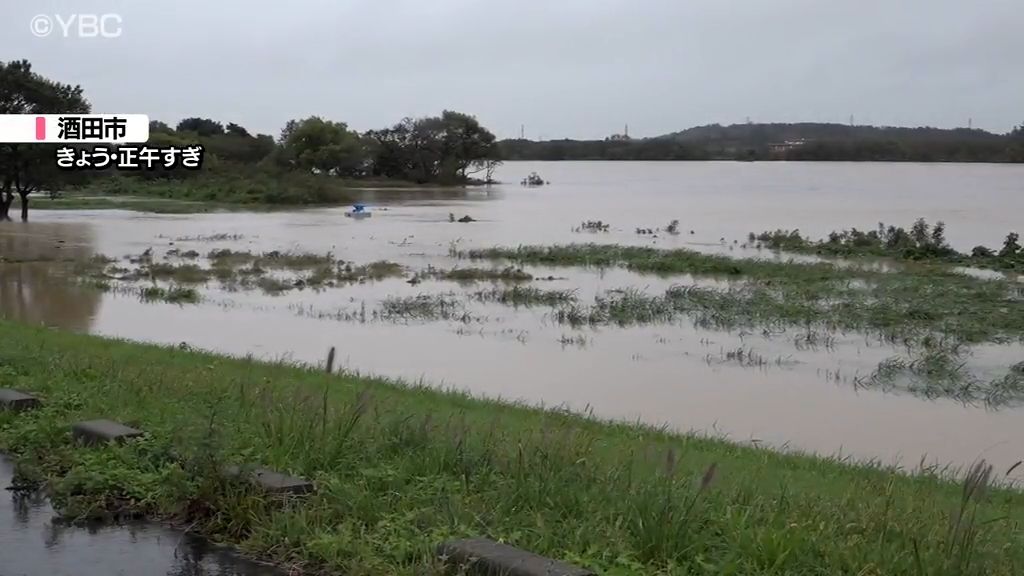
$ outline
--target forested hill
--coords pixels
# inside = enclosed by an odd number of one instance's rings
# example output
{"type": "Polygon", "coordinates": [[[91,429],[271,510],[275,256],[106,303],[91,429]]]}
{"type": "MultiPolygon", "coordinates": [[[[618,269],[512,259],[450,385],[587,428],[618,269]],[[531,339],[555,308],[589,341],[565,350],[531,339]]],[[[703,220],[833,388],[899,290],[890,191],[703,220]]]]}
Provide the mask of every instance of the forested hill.
{"type": "Polygon", "coordinates": [[[500,141],[501,152],[506,160],[807,160],[896,161],[1024,162],[1024,129],[1019,127],[1007,134],[998,134],[976,129],[960,128],[956,129],[856,126],[828,123],[752,124],[715,125],[697,127],[653,138],[633,139],[619,135],[600,140],[567,140],[533,141],[518,139],[500,141]]]}

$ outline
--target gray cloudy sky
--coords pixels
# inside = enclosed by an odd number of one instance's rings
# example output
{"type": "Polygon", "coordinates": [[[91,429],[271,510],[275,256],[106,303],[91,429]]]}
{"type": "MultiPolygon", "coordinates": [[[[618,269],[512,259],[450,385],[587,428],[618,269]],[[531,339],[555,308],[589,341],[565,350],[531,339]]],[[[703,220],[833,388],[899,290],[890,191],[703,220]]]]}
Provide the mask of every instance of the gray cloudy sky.
{"type": "Polygon", "coordinates": [[[522,123],[529,138],[602,138],[629,124],[631,135],[650,136],[701,124],[752,121],[833,121],[899,125],[963,126],[972,117],[976,127],[1003,132],[1024,120],[1024,0],[277,0],[0,0],[0,59],[28,58],[44,76],[82,85],[96,112],[145,113],[173,124],[183,116],[206,116],[276,135],[286,120],[313,114],[344,121],[359,131],[391,124],[404,116],[435,114],[446,108],[472,113],[500,137],[517,136],[522,123]],[[61,16],[115,13],[123,19],[119,38],[79,38],[73,22],[67,39],[57,26],[47,37],[34,36],[29,26],[35,15],[61,16]]]}

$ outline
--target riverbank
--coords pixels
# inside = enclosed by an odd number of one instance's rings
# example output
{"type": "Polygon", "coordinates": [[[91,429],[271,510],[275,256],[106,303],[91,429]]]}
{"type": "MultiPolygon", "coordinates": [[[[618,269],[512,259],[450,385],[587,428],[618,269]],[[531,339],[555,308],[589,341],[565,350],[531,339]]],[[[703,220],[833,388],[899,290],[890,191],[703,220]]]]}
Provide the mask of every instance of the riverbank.
{"type": "MultiPolygon", "coordinates": [[[[345,178],[323,175],[293,173],[254,168],[249,171],[210,171],[179,179],[162,178],[152,179],[118,175],[97,178],[84,185],[70,188],[55,197],[39,194],[30,195],[29,200],[31,210],[125,210],[163,214],[193,214],[230,211],[261,211],[340,206],[362,201],[366,194],[394,192],[436,191],[481,186],[483,182],[473,179],[453,184],[421,183],[391,178],[345,178]]],[[[20,201],[16,199],[10,213],[16,216],[20,210],[20,201]]]]}
{"type": "Polygon", "coordinates": [[[0,321],[0,385],[39,393],[46,406],[37,412],[0,415],[0,449],[15,454],[24,481],[46,481],[55,503],[73,518],[136,514],[172,520],[259,557],[299,565],[308,571],[335,570],[353,574],[430,572],[434,545],[449,537],[484,535],[611,574],[681,574],[707,570],[747,574],[840,573],[1015,574],[1024,564],[1022,495],[1001,488],[975,489],[942,480],[947,472],[928,468],[913,478],[881,467],[738,446],[724,441],[601,422],[355,376],[117,341],[0,321]],[[313,479],[319,491],[306,499],[283,504],[223,481],[216,472],[222,464],[253,462],[313,479]],[[109,417],[147,430],[148,438],[119,447],[74,448],[66,430],[75,420],[109,417]]]}

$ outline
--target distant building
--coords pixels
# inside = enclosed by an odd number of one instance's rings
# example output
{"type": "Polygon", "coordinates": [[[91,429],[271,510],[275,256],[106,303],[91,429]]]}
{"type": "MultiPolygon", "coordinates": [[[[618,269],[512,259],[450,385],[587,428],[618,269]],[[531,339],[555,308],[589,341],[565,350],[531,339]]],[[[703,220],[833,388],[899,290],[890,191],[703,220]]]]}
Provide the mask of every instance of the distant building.
{"type": "Polygon", "coordinates": [[[789,151],[802,146],[807,142],[803,139],[797,140],[789,140],[779,143],[771,143],[767,145],[770,153],[777,154],[783,154],[789,151]]]}

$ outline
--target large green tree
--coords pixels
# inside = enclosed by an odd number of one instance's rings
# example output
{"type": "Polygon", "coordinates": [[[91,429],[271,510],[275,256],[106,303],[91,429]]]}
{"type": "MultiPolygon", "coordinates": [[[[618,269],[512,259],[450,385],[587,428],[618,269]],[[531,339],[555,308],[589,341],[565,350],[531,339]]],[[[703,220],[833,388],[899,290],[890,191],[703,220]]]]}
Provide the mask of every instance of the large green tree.
{"type": "MultiPolygon", "coordinates": [[[[90,112],[90,106],[80,86],[60,83],[46,78],[33,71],[30,63],[26,60],[16,60],[5,63],[0,61],[0,114],[81,114],[90,112]]],[[[47,188],[54,191],[68,175],[57,169],[55,159],[56,145],[0,143],[0,220],[9,220],[9,211],[16,193],[21,198],[21,220],[28,220],[29,195],[34,191],[47,188]]]]}
{"type": "Polygon", "coordinates": [[[413,180],[420,182],[463,182],[472,174],[492,167],[498,161],[498,148],[493,134],[479,124],[475,117],[454,111],[444,111],[441,116],[413,119],[408,117],[392,127],[366,133],[373,155],[373,174],[381,176],[413,180]]]}
{"type": "Polygon", "coordinates": [[[177,132],[193,132],[200,136],[209,136],[221,134],[225,132],[223,125],[219,122],[208,118],[191,117],[183,119],[179,122],[176,128],[177,132]]]}
{"type": "Polygon", "coordinates": [[[290,120],[282,130],[277,159],[279,163],[292,168],[340,176],[357,176],[363,172],[367,161],[366,150],[361,139],[357,133],[350,131],[345,123],[325,120],[316,116],[300,120],[290,120]]]}

